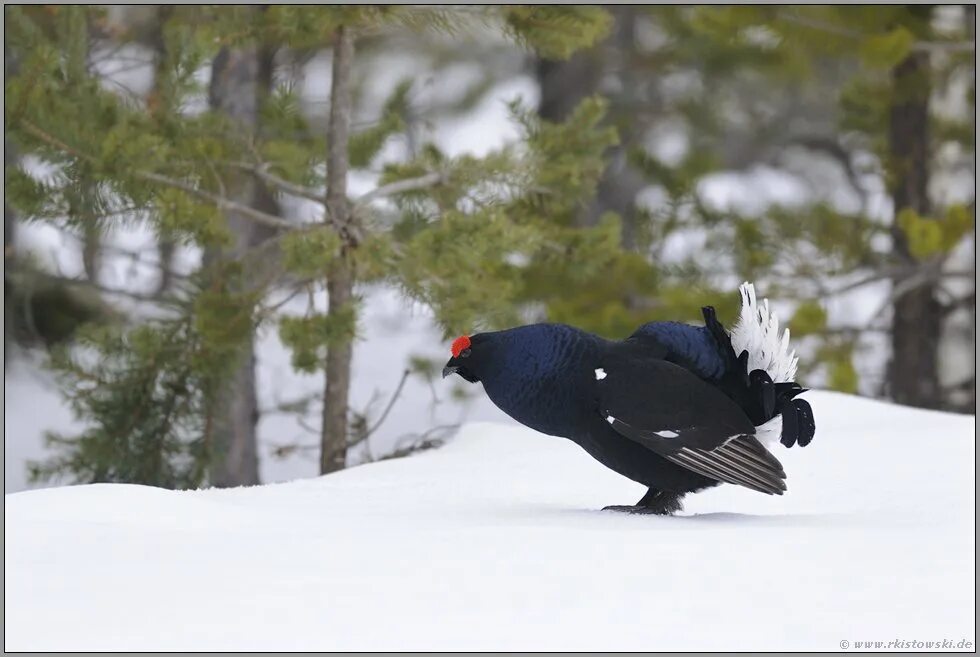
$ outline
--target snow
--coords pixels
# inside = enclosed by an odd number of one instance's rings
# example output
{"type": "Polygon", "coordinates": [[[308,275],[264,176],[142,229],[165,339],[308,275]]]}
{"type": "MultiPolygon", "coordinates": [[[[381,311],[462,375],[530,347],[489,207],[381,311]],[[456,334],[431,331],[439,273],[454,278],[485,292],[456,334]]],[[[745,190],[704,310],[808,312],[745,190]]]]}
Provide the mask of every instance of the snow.
{"type": "Polygon", "coordinates": [[[5,495],[5,650],[29,650],[837,650],[842,640],[975,640],[975,418],[910,409],[833,393],[809,392],[819,427],[812,446],[776,452],[788,473],[789,493],[775,498],[726,485],[688,498],[683,515],[667,518],[601,512],[603,505],[633,503],[644,491],[640,486],[606,470],[572,443],[506,423],[468,423],[448,446],[408,458],[365,465],[329,476],[250,488],[177,492],[126,485],[63,487],[5,495]]]}

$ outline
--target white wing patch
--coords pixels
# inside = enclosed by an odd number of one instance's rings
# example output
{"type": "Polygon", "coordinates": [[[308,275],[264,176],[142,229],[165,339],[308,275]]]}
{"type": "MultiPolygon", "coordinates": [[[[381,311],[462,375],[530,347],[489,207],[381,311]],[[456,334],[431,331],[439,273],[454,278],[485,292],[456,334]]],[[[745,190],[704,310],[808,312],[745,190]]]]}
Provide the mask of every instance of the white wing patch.
{"type": "Polygon", "coordinates": [[[794,351],[789,349],[790,334],[787,328],[780,337],[778,319],[774,313],[770,313],[768,299],[763,299],[761,307],[757,302],[754,286],[746,281],[739,288],[742,298],[742,306],[738,321],[731,333],[731,342],[736,355],[740,354],[743,350],[748,352],[748,372],[758,369],[766,371],[775,383],[794,381],[799,360],[794,351]]]}
{"type": "Polygon", "coordinates": [[[607,374],[604,370],[603,368],[599,368],[595,369],[595,374],[596,380],[601,380],[605,378],[606,378],[607,374]]]}
{"type": "Polygon", "coordinates": [[[660,431],[653,432],[657,435],[664,438],[674,438],[678,436],[678,433],[671,430],[664,430],[660,431]]]}
{"type": "Polygon", "coordinates": [[[614,423],[616,420],[616,418],[610,415],[606,419],[609,424],[614,424],[614,423]]]}

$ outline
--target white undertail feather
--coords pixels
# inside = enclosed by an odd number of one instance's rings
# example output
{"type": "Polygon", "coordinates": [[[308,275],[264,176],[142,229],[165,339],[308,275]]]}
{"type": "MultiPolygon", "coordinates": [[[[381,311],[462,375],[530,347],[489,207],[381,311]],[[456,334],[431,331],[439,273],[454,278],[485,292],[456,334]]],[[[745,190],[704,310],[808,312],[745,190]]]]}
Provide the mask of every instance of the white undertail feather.
{"type": "Polygon", "coordinates": [[[748,352],[748,372],[758,369],[766,371],[775,383],[793,381],[797,371],[798,357],[789,347],[790,334],[787,328],[780,337],[778,319],[774,313],[770,313],[768,299],[763,299],[761,306],[757,303],[754,286],[746,281],[739,288],[742,298],[742,306],[738,321],[731,333],[731,342],[737,356],[744,350],[748,352]]]}
{"type": "Polygon", "coordinates": [[[764,445],[768,447],[780,439],[782,431],[782,414],[777,414],[774,418],[756,428],[755,437],[764,445]]]}

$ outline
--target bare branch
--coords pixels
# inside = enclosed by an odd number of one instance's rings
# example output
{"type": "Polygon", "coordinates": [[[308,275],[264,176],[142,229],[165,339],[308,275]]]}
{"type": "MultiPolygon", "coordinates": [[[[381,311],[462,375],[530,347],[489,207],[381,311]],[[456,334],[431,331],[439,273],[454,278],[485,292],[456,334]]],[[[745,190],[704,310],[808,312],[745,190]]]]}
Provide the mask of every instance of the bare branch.
{"type": "Polygon", "coordinates": [[[832,290],[822,289],[821,296],[835,296],[883,280],[894,280],[897,286],[902,286],[897,296],[901,296],[920,285],[947,278],[973,278],[972,272],[964,270],[942,270],[940,261],[928,260],[912,266],[896,266],[883,268],[866,277],[832,290]]]}
{"type": "Polygon", "coordinates": [[[821,296],[837,296],[866,285],[884,280],[891,280],[900,272],[893,268],[878,271],[868,276],[847,284],[835,289],[821,289],[821,296]]]}
{"type": "Polygon", "coordinates": [[[305,290],[305,286],[310,282],[307,280],[303,280],[288,294],[282,299],[274,304],[265,306],[262,307],[261,314],[265,316],[271,316],[278,312],[282,308],[289,303],[305,290]]]}
{"type": "Polygon", "coordinates": [[[91,156],[84,154],[46,132],[26,119],[22,119],[21,122],[26,130],[28,132],[47,144],[76,157],[93,163],[96,159],[91,156]]]}
{"type": "Polygon", "coordinates": [[[405,369],[401,378],[388,404],[373,426],[367,429],[361,440],[366,440],[378,429],[387,417],[399,397],[412,370],[405,369]]]}
{"type": "Polygon", "coordinates": [[[975,48],[975,43],[968,41],[940,41],[924,42],[920,41],[913,44],[912,51],[932,53],[940,52],[953,53],[963,53],[974,52],[975,48]]]}
{"type": "Polygon", "coordinates": [[[157,302],[161,301],[161,295],[147,294],[106,286],[90,279],[73,277],[50,273],[39,270],[29,270],[22,268],[12,268],[8,262],[6,275],[17,278],[31,279],[72,287],[87,289],[106,294],[118,296],[141,302],[157,302]]]}
{"type": "Polygon", "coordinates": [[[964,307],[973,308],[976,306],[976,292],[974,291],[964,296],[958,297],[953,297],[947,302],[943,304],[942,309],[943,315],[947,316],[964,307]]]}
{"type": "Polygon", "coordinates": [[[236,202],[219,195],[200,189],[184,181],[153,172],[137,171],[133,174],[138,178],[148,181],[157,183],[181,190],[195,197],[209,202],[215,205],[219,210],[236,212],[253,221],[270,227],[291,230],[297,229],[298,225],[275,215],[269,214],[245,204],[236,202]]]}
{"type": "Polygon", "coordinates": [[[439,447],[445,443],[449,435],[459,428],[460,424],[447,424],[435,426],[421,433],[408,434],[397,440],[393,450],[374,459],[378,461],[404,457],[419,452],[439,447]]]}
{"type": "Polygon", "coordinates": [[[261,415],[284,414],[291,414],[304,413],[310,404],[320,396],[314,392],[301,397],[285,401],[281,400],[277,400],[275,404],[259,411],[261,415]]]}
{"type": "Polygon", "coordinates": [[[868,194],[861,184],[859,176],[853,165],[850,152],[842,146],[836,138],[831,136],[816,135],[808,136],[803,135],[789,138],[789,144],[796,144],[813,151],[822,153],[833,159],[841,166],[850,185],[860,198],[864,207],[868,194]]]}
{"type": "MultiPolygon", "coordinates": [[[[128,259],[133,263],[162,270],[166,264],[160,260],[149,259],[147,256],[147,250],[134,250],[128,249],[111,244],[104,244],[99,248],[102,252],[119,257],[128,259]]],[[[62,226],[55,226],[55,229],[59,231],[64,236],[81,244],[85,240],[82,237],[67,229],[62,226]]],[[[190,276],[172,270],[170,273],[171,278],[182,280],[188,280],[190,276]]]]}
{"type": "Polygon", "coordinates": [[[314,201],[320,204],[324,203],[324,197],[322,192],[314,189],[293,183],[269,172],[270,165],[268,163],[255,165],[242,162],[229,162],[225,165],[241,170],[251,172],[265,182],[288,194],[314,201]]]}
{"type": "Polygon", "coordinates": [[[295,453],[299,453],[304,454],[309,452],[313,452],[320,448],[319,444],[279,443],[271,443],[270,448],[273,457],[283,459],[288,457],[295,453]]]}
{"type": "Polygon", "coordinates": [[[964,391],[969,391],[975,387],[976,383],[976,375],[972,375],[960,381],[942,386],[947,392],[964,391]]]}
{"type": "Polygon", "coordinates": [[[870,333],[883,334],[890,334],[890,327],[875,326],[870,323],[864,326],[850,326],[832,327],[813,332],[813,334],[824,336],[833,336],[856,337],[861,335],[870,333]]]}
{"type": "Polygon", "coordinates": [[[922,268],[901,280],[896,280],[890,293],[886,299],[871,316],[869,322],[872,322],[880,316],[889,308],[893,307],[901,297],[935,280],[935,272],[927,268],[922,268]]]}
{"type": "Polygon", "coordinates": [[[445,174],[441,173],[430,173],[419,177],[401,180],[379,187],[359,197],[355,202],[355,208],[362,207],[375,200],[386,197],[405,192],[428,188],[445,182],[446,178],[445,174]]]}

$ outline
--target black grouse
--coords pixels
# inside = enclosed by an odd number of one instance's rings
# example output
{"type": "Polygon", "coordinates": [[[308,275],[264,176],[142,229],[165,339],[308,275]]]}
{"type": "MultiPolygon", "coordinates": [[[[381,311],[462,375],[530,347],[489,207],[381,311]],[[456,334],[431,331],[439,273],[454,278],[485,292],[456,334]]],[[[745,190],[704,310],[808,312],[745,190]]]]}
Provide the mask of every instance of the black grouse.
{"type": "Polygon", "coordinates": [[[768,300],[758,305],[752,284],[741,285],[742,305],[739,321],[730,335],[718,321],[711,306],[702,309],[706,326],[699,327],[677,322],[653,322],[643,325],[624,341],[610,341],[565,324],[536,324],[457,338],[452,345],[452,356],[443,370],[444,377],[455,373],[471,383],[481,382],[489,398],[508,415],[534,430],[572,440],[605,466],[650,488],[635,505],[605,508],[636,513],[670,514],[681,509],[682,496],[726,482],[768,494],[781,495],[786,489],[784,469],[759,439],[779,438],[786,447],[809,444],[816,429],[810,404],[796,396],[806,391],[794,381],[798,359],[789,348],[789,330],[779,335],[778,319],[769,311],[768,300]]]}

